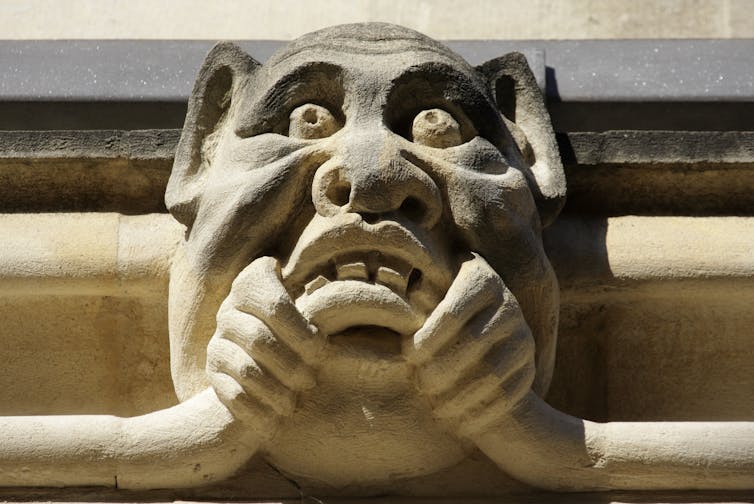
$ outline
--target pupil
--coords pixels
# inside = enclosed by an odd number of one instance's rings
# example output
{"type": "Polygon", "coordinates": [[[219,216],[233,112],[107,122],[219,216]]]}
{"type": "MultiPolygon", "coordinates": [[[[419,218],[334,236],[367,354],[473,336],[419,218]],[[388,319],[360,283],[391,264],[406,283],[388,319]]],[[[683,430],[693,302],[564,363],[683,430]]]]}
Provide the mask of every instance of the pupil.
{"type": "Polygon", "coordinates": [[[316,110],[311,109],[304,111],[303,118],[307,123],[312,124],[316,124],[318,120],[317,114],[316,110]]]}

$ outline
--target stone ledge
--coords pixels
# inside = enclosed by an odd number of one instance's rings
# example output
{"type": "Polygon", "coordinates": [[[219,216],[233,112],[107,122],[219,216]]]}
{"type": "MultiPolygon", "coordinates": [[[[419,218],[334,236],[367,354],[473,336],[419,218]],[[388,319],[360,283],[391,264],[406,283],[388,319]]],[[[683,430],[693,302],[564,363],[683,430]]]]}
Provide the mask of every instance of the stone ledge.
{"type": "MultiPolygon", "coordinates": [[[[754,132],[609,131],[601,133],[577,132],[559,135],[559,143],[568,178],[569,194],[566,212],[583,212],[594,215],[658,214],[663,215],[753,215],[754,209],[754,132]]],[[[79,211],[118,212],[126,214],[165,212],[163,196],[180,133],[176,130],[98,130],[94,131],[0,131],[0,212],[52,212],[79,211]]]]}

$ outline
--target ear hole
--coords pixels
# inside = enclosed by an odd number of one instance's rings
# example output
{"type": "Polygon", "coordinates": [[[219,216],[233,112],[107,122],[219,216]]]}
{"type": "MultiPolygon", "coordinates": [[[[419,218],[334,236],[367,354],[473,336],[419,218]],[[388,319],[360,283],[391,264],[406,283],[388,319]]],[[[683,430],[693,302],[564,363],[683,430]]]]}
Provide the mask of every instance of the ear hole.
{"type": "Polygon", "coordinates": [[[218,146],[220,142],[222,134],[222,129],[228,115],[227,108],[221,110],[221,114],[214,127],[214,131],[205,137],[202,143],[201,150],[201,161],[199,170],[196,172],[204,174],[209,171],[218,146]]]}
{"type": "Polygon", "coordinates": [[[514,123],[516,120],[516,84],[514,79],[511,76],[505,75],[498,78],[496,82],[495,97],[500,112],[508,119],[514,123]]]}
{"type": "Polygon", "coordinates": [[[526,163],[531,166],[536,162],[535,155],[525,133],[516,123],[516,107],[517,103],[516,94],[516,81],[511,75],[501,75],[495,83],[495,97],[497,104],[499,110],[504,117],[506,125],[511,133],[526,163]]]}
{"type": "Polygon", "coordinates": [[[198,121],[198,127],[204,131],[204,138],[196,138],[201,142],[199,146],[199,154],[202,158],[196,162],[192,163],[189,175],[194,175],[206,167],[208,159],[212,157],[217,139],[216,131],[223,125],[226,112],[230,105],[232,91],[233,77],[232,70],[228,67],[220,67],[206,83],[207,94],[201,108],[198,121]]]}
{"type": "Polygon", "coordinates": [[[207,83],[208,94],[206,103],[209,108],[214,108],[216,113],[220,112],[228,106],[230,99],[230,93],[232,85],[232,72],[230,68],[226,66],[217,70],[207,83]]]}

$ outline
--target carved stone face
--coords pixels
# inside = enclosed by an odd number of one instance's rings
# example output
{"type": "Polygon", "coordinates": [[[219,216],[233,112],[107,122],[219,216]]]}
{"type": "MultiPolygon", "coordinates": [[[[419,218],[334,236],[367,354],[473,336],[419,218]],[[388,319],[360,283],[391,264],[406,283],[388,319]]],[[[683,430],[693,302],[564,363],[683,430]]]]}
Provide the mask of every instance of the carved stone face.
{"type": "Polygon", "coordinates": [[[302,314],[328,338],[314,390],[301,394],[296,410],[268,444],[268,458],[284,470],[337,484],[354,482],[348,467],[360,463],[359,481],[367,481],[432,472],[462,459],[468,448],[431,416],[431,401],[416,396],[413,372],[401,349],[442,300],[462,265],[474,253],[485,259],[517,298],[537,345],[536,391],[545,391],[551,374],[557,317],[557,284],[542,248],[540,216],[552,217],[565,188],[545,110],[522,58],[501,59],[476,70],[441,45],[417,33],[397,27],[376,24],[338,27],[311,34],[291,43],[262,67],[232,46],[220,46],[209,55],[195,88],[167,196],[170,211],[188,227],[185,244],[174,263],[170,293],[172,375],[181,400],[206,387],[205,348],[215,329],[215,315],[239,273],[259,256],[272,256],[279,262],[282,282],[302,314]],[[507,107],[518,116],[504,119],[492,95],[504,82],[519,90],[507,107]],[[318,445],[340,454],[339,461],[322,461],[318,445]]]}

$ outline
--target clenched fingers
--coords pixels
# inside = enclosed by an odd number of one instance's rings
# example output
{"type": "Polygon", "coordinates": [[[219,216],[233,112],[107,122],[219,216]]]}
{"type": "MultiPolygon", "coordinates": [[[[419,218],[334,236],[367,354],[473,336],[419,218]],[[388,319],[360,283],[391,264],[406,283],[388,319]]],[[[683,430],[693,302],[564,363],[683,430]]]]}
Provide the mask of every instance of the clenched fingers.
{"type": "Polygon", "coordinates": [[[235,379],[221,372],[208,371],[208,375],[216,394],[220,400],[235,416],[254,429],[259,436],[270,438],[275,431],[279,417],[264,403],[255,397],[247,393],[235,379]]]}
{"type": "Polygon", "coordinates": [[[495,271],[479,256],[475,254],[473,259],[464,262],[444,298],[430,315],[423,326],[404,349],[404,354],[409,361],[418,364],[428,362],[440,350],[454,341],[461,332],[462,328],[479,312],[490,306],[503,303],[504,285],[495,271]]]}
{"type": "Polygon", "coordinates": [[[279,261],[272,257],[262,257],[255,260],[241,272],[233,283],[229,298],[237,310],[256,317],[265,323],[276,335],[308,364],[316,363],[318,354],[323,345],[323,340],[314,326],[310,325],[296,307],[288,292],[282,283],[279,261]]]}
{"type": "Polygon", "coordinates": [[[253,359],[234,343],[226,339],[220,338],[213,338],[208,347],[207,370],[212,380],[212,374],[220,373],[235,379],[241,386],[246,394],[260,401],[278,415],[285,416],[292,412],[295,405],[294,394],[267,371],[259,366],[253,359]]]}
{"type": "Polygon", "coordinates": [[[490,316],[488,309],[481,313],[463,329],[457,343],[437,355],[420,369],[418,376],[422,389],[433,395],[441,395],[478,376],[492,375],[497,376],[513,371],[534,362],[534,342],[529,329],[517,309],[512,315],[504,306],[499,308],[490,316]]]}
{"type": "Polygon", "coordinates": [[[272,332],[266,324],[256,317],[229,307],[223,306],[218,317],[218,336],[233,342],[259,365],[265,369],[288,388],[298,391],[308,389],[315,385],[315,377],[312,368],[303,362],[302,358],[272,332]]]}
{"type": "Polygon", "coordinates": [[[435,410],[436,416],[448,418],[480,409],[486,405],[497,404],[498,411],[511,409],[528,392],[534,379],[535,368],[533,359],[523,360],[519,349],[510,349],[501,344],[501,348],[494,348],[486,358],[495,362],[489,364],[492,369],[475,373],[465,377],[441,395],[439,401],[440,405],[435,410]]]}

